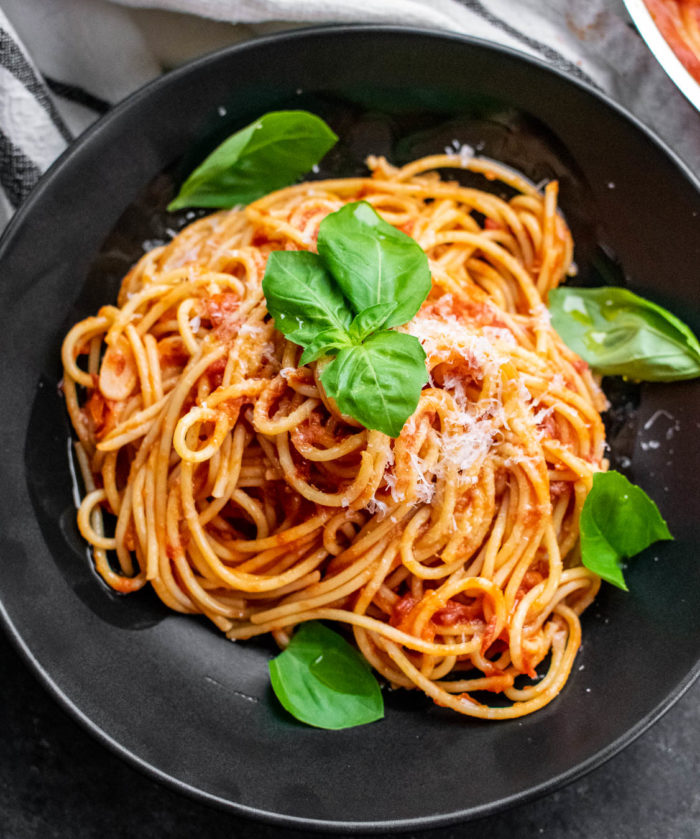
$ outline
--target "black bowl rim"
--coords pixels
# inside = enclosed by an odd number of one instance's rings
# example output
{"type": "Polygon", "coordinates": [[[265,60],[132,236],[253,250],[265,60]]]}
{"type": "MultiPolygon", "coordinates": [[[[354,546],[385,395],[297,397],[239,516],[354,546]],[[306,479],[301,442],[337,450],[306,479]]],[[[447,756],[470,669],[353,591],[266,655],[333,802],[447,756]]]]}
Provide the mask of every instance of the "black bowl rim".
{"type": "MultiPolygon", "coordinates": [[[[134,754],[105,732],[74,703],[53,680],[49,670],[41,665],[5,610],[0,589],[0,621],[7,635],[39,682],[64,710],[95,739],[126,762],[146,775],[191,798],[242,816],[282,827],[339,833],[399,832],[418,829],[431,829],[485,817],[510,807],[531,801],[575,781],[606,762],[634,741],[667,712],[690,688],[700,676],[700,661],[670,690],[665,699],[623,734],[583,762],[527,790],[466,810],[417,818],[354,822],[296,817],[247,806],[203,791],[161,770],[134,754]]],[[[0,263],[8,245],[36,204],[41,202],[43,193],[55,176],[81,149],[138,102],[150,96],[151,91],[198,70],[223,55],[254,50],[260,45],[274,45],[282,42],[327,34],[334,36],[358,32],[370,35],[410,35],[420,38],[446,39],[511,57],[557,76],[565,83],[578,87],[624,118],[661,150],[700,193],[700,180],[680,156],[638,118],[604,92],[522,51],[481,38],[432,28],[379,24],[331,24],[305,27],[257,37],[207,53],[157,77],[130,94],[92,124],[51,164],[12,218],[0,238],[0,263]]]]}

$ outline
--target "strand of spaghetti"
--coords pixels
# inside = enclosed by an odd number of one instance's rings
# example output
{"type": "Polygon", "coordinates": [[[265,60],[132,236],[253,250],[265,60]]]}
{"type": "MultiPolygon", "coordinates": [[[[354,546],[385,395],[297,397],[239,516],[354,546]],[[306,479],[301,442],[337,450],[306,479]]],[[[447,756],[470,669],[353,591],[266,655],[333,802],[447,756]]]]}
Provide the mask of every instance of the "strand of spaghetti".
{"type": "MultiPolygon", "coordinates": [[[[325,555],[325,551],[313,554],[302,561],[291,570],[281,574],[259,577],[251,574],[241,573],[226,567],[211,549],[207,538],[199,522],[191,487],[192,467],[188,464],[183,464],[181,482],[183,514],[187,522],[191,535],[208,564],[223,583],[242,591],[273,591],[302,576],[316,568],[325,555]]],[[[257,541],[262,544],[268,541],[276,541],[276,537],[269,537],[257,541]]],[[[318,515],[319,520],[318,524],[326,516],[318,515]]],[[[293,540],[286,539],[287,543],[293,540]]]]}
{"type": "Polygon", "coordinates": [[[395,173],[396,180],[405,181],[423,172],[440,168],[457,168],[486,174],[507,184],[525,195],[540,196],[537,188],[519,173],[515,170],[490,159],[475,157],[471,151],[466,154],[458,152],[424,157],[404,166],[395,173]]]}
{"type": "MultiPolygon", "coordinates": [[[[386,549],[386,539],[376,544],[357,562],[350,565],[343,570],[326,578],[314,586],[307,594],[315,600],[316,597],[324,597],[331,593],[334,599],[339,599],[338,591],[348,583],[366,572],[368,568],[374,565],[379,557],[386,549]]],[[[296,593],[285,600],[284,605],[304,603],[304,594],[296,593]]],[[[252,618],[252,622],[259,622],[268,618],[262,618],[262,613],[258,613],[252,618]]],[[[303,610],[307,610],[306,606],[303,610]]]]}
{"type": "MultiPolygon", "coordinates": [[[[568,676],[578,643],[555,640],[552,645],[552,660],[549,670],[541,682],[545,682],[542,693],[534,699],[503,708],[485,706],[464,695],[455,697],[421,674],[397,646],[383,639],[382,644],[391,658],[411,681],[419,687],[439,705],[451,708],[459,713],[483,719],[513,719],[535,711],[547,704],[559,693],[568,676]]],[[[577,618],[574,622],[568,620],[569,638],[576,638],[577,618]]]]}
{"type": "Polygon", "coordinates": [[[151,426],[152,421],[156,418],[167,402],[167,396],[163,396],[161,399],[130,417],[106,435],[97,445],[98,451],[109,452],[116,451],[147,434],[151,426]]]}
{"type": "Polygon", "coordinates": [[[235,627],[228,633],[228,637],[235,639],[249,638],[270,631],[270,626],[283,627],[311,620],[326,620],[355,625],[371,631],[378,636],[392,640],[414,651],[435,654],[466,655],[481,644],[481,637],[477,635],[475,639],[467,643],[455,644],[441,644],[426,641],[399,630],[383,622],[367,616],[336,608],[320,608],[291,615],[283,616],[274,621],[249,626],[243,625],[235,627]]]}
{"type": "Polygon", "coordinates": [[[110,326],[110,318],[103,316],[91,316],[73,326],[66,336],[62,345],[61,357],[66,377],[70,377],[74,382],[85,387],[91,387],[93,383],[90,374],[84,372],[76,365],[76,360],[80,347],[105,331],[110,326]]]}

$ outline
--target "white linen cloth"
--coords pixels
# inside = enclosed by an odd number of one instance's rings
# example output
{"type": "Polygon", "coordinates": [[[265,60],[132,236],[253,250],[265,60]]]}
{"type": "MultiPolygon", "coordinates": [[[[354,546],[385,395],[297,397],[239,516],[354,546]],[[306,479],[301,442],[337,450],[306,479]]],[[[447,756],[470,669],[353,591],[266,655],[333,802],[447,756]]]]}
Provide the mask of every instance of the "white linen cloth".
{"type": "Polygon", "coordinates": [[[100,114],[149,79],[193,56],[264,33],[299,25],[334,22],[403,24],[457,31],[498,42],[538,57],[565,72],[609,93],[665,139],[696,173],[700,173],[700,116],[670,81],[637,34],[619,0],[371,0],[93,0],[0,0],[0,229],[57,155],[100,114]]]}

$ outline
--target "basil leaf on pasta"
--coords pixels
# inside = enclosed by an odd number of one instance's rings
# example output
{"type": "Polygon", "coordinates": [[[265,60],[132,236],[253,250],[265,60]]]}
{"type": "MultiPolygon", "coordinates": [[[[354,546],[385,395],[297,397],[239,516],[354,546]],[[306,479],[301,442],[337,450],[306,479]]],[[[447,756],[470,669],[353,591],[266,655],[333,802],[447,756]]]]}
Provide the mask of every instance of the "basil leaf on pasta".
{"type": "Polygon", "coordinates": [[[352,342],[347,333],[341,332],[335,328],[330,328],[316,335],[307,345],[299,360],[299,365],[301,366],[309,364],[329,354],[334,354],[341,348],[345,346],[352,346],[352,342]]]}
{"type": "Polygon", "coordinates": [[[379,330],[394,308],[394,304],[390,303],[379,303],[360,312],[353,320],[349,327],[348,332],[350,336],[355,343],[360,343],[375,331],[379,330]]]}
{"type": "Polygon", "coordinates": [[[594,473],[593,484],[583,506],[580,518],[581,555],[583,564],[607,581],[624,590],[628,590],[622,572],[621,563],[623,559],[634,556],[656,541],[674,539],[656,505],[641,488],[633,484],[623,475],[615,471],[594,473]]]}
{"type": "Polygon", "coordinates": [[[416,337],[388,330],[373,334],[360,345],[342,349],[321,375],[321,381],[328,395],[334,399],[340,411],[361,422],[365,427],[380,431],[392,437],[399,435],[406,421],[416,409],[422,388],[428,379],[424,350],[416,337]]]}
{"type": "Polygon", "coordinates": [[[238,205],[245,205],[268,193],[289,185],[312,168],[337,141],[338,137],[320,118],[306,111],[280,111],[268,113],[232,135],[214,150],[186,179],[176,197],[167,207],[170,211],[186,207],[228,208],[238,205]]]}
{"type": "Polygon", "coordinates": [[[320,224],[318,238],[318,251],[356,313],[360,313],[380,303],[394,304],[391,313],[378,325],[386,328],[403,324],[414,316],[430,291],[432,282],[427,257],[417,242],[382,219],[367,202],[361,201],[346,205],[328,216],[320,224]]]}
{"type": "Polygon", "coordinates": [[[316,621],[302,624],[295,632],[286,650],[269,663],[272,688],[283,707],[298,720],[316,727],[335,730],[366,724],[384,717],[383,699],[379,685],[361,654],[336,633],[316,621]]]}
{"type": "Polygon", "coordinates": [[[322,384],[341,412],[368,427],[396,437],[417,406],[422,387],[427,381],[425,354],[417,338],[385,329],[387,325],[402,324],[413,316],[429,292],[432,281],[425,254],[415,241],[382,220],[368,203],[356,201],[327,216],[320,224],[318,253],[292,251],[270,253],[262,287],[277,328],[290,340],[304,347],[299,364],[308,364],[326,355],[337,355],[321,372],[322,384]]]}
{"type": "Polygon", "coordinates": [[[664,308],[623,288],[608,287],[588,289],[561,287],[549,292],[549,307],[553,326],[567,345],[602,375],[621,375],[644,381],[671,381],[695,378],[700,375],[700,344],[688,326],[664,308]]]}
{"type": "Polygon", "coordinates": [[[274,251],[269,255],[262,286],[267,302],[268,311],[275,321],[275,327],[293,342],[306,347],[321,333],[333,332],[339,339],[347,338],[347,330],[352,320],[352,314],[342,294],[317,254],[304,251],[274,251]]]}

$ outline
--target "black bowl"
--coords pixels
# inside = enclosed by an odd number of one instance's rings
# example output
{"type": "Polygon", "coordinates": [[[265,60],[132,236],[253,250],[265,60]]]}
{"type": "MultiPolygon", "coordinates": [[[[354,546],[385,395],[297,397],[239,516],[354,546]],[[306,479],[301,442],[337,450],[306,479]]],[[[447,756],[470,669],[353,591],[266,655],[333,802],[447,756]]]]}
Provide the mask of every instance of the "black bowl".
{"type": "Polygon", "coordinates": [[[371,151],[401,161],[459,140],[524,171],[532,180],[559,177],[563,210],[575,232],[581,283],[621,281],[664,304],[698,328],[697,289],[700,195],[691,173],[638,122],[600,95],[519,54],[465,38],[405,29],[370,27],[297,31],[224,50],[170,74],[142,90],[99,122],[52,168],[12,222],[0,245],[1,417],[5,430],[0,485],[0,595],[5,628],[50,691],[98,738],[137,766],[178,789],[243,814],[293,826],[354,830],[384,830],[434,826],[495,811],[570,781],[608,758],[645,729],[693,682],[700,657],[700,566],[696,558],[700,489],[700,470],[695,466],[698,384],[611,388],[616,408],[610,427],[613,460],[656,499],[677,540],[648,549],[629,566],[629,595],[606,587],[584,618],[584,644],[569,682],[555,702],[526,719],[491,724],[465,719],[405,692],[387,693],[387,718],[378,724],[336,733],[298,725],[276,705],[268,687],[266,662],[273,649],[264,642],[232,645],[202,620],[168,613],[148,591],[122,598],[108,591],[95,576],[76,528],[66,420],[58,389],[60,341],[69,323],[113,299],[120,277],[149,241],[167,238],[187,217],[163,212],[179,178],[224,136],[269,109],[305,106],[329,120],[343,139],[325,165],[328,172],[352,175],[371,151]]]}

